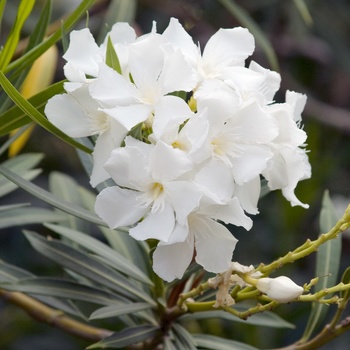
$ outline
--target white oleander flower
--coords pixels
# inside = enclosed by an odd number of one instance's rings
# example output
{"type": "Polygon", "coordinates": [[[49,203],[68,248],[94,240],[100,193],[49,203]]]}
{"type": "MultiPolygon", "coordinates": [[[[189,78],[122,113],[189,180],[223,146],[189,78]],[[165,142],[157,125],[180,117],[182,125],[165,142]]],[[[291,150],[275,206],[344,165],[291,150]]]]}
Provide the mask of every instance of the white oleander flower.
{"type": "MultiPolygon", "coordinates": [[[[301,127],[301,114],[307,98],[303,95],[287,91],[285,103],[274,103],[274,96],[280,85],[280,74],[264,68],[253,61],[245,68],[245,61],[254,51],[254,38],[246,28],[220,29],[209,39],[202,52],[178,21],[173,17],[165,31],[159,35],[154,22],[151,32],[138,37],[133,29],[126,23],[115,24],[101,45],[97,45],[88,29],[72,32],[70,45],[64,56],[67,62],[64,69],[68,80],[65,84],[66,93],[54,97],[48,102],[45,111],[49,121],[73,138],[88,137],[95,143],[93,153],[93,167],[90,182],[93,187],[111,177],[116,186],[107,187],[97,196],[95,211],[112,229],[128,225],[130,235],[138,240],[157,239],[159,243],[153,255],[153,268],[158,275],[168,281],[181,277],[193,259],[207,271],[221,273],[228,270],[237,240],[223,224],[241,226],[248,230],[252,227],[252,221],[246,214],[257,215],[261,178],[265,177],[270,190],[281,189],[284,196],[293,205],[307,206],[297,199],[294,192],[299,181],[310,177],[311,170],[305,149],[306,134],[301,127]],[[110,42],[120,63],[113,65],[106,57],[111,57],[110,42]]],[[[220,293],[223,304],[233,302],[225,297],[229,286],[227,282],[220,293]]],[[[237,274],[230,283],[239,283],[237,274]]]]}

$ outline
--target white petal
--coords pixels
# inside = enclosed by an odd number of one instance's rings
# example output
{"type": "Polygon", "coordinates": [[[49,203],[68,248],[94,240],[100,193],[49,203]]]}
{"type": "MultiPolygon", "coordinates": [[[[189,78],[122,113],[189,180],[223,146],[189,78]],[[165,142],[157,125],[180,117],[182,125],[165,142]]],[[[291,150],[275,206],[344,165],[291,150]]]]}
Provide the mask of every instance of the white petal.
{"type": "Polygon", "coordinates": [[[113,187],[109,187],[103,190],[96,198],[95,209],[96,213],[108,224],[110,228],[117,228],[123,226],[129,226],[139,221],[144,216],[147,211],[147,208],[138,207],[137,198],[139,196],[139,192],[123,189],[115,186],[113,187]]]}
{"type": "Polygon", "coordinates": [[[200,200],[203,195],[200,189],[194,184],[190,182],[186,181],[175,181],[171,182],[167,182],[165,186],[166,195],[175,211],[176,215],[176,219],[179,224],[184,225],[187,223],[187,218],[190,213],[196,210],[199,206],[200,200]]]}
{"type": "Polygon", "coordinates": [[[248,182],[241,185],[235,185],[235,194],[237,197],[242,208],[248,213],[253,215],[258,214],[257,204],[260,196],[261,188],[261,183],[260,178],[258,175],[256,178],[248,182]]]}
{"type": "Polygon", "coordinates": [[[189,235],[185,242],[177,243],[166,245],[159,243],[153,255],[153,269],[160,277],[166,281],[170,282],[176,278],[182,278],[184,273],[191,262],[193,258],[194,248],[194,243],[193,236],[189,235]]]}
{"type": "Polygon", "coordinates": [[[229,231],[222,225],[206,217],[198,216],[192,217],[189,222],[190,231],[194,234],[195,238],[196,260],[198,264],[202,265],[205,270],[209,272],[219,273],[228,270],[237,241],[229,231]]]}
{"type": "Polygon", "coordinates": [[[162,133],[170,128],[177,127],[192,116],[193,114],[188,105],[185,101],[178,97],[172,96],[163,96],[155,106],[154,113],[153,131],[154,135],[157,139],[161,138],[162,133]]]}
{"type": "Polygon", "coordinates": [[[254,52],[254,38],[247,29],[238,27],[231,29],[220,29],[210,38],[205,47],[203,54],[203,59],[204,65],[208,67],[208,69],[215,69],[216,71],[221,68],[238,64],[243,66],[244,60],[254,52]]]}
{"type": "Polygon", "coordinates": [[[166,40],[158,34],[151,34],[142,39],[130,45],[129,58],[129,67],[132,78],[138,90],[140,91],[143,98],[153,99],[158,92],[156,90],[157,81],[160,75],[163,66],[164,56],[161,46],[166,40]]]}
{"type": "Polygon", "coordinates": [[[150,212],[144,220],[139,223],[136,227],[130,229],[129,234],[134,238],[138,240],[155,239],[160,240],[164,242],[168,241],[174,229],[175,225],[175,219],[173,210],[171,206],[167,203],[165,203],[164,207],[160,210],[156,212],[150,212]]]}
{"type": "Polygon", "coordinates": [[[166,243],[161,241],[161,244],[165,244],[167,245],[176,243],[183,242],[188,238],[189,230],[187,220],[186,223],[184,225],[180,225],[177,220],[173,231],[169,239],[166,243]]]}
{"type": "Polygon", "coordinates": [[[132,103],[136,102],[140,95],[135,86],[131,82],[127,80],[121,75],[111,68],[104,64],[101,64],[99,74],[97,78],[91,83],[90,88],[90,93],[92,97],[102,103],[105,107],[126,106],[132,103]]]}
{"type": "Polygon", "coordinates": [[[151,105],[141,104],[133,104],[126,106],[121,106],[109,109],[103,109],[104,112],[119,122],[122,126],[128,130],[131,130],[135,126],[140,123],[146,121],[150,114],[153,108],[151,105]]]}
{"type": "Polygon", "coordinates": [[[165,57],[164,64],[158,82],[160,85],[161,90],[164,95],[177,91],[185,91],[189,92],[196,86],[197,82],[197,77],[193,68],[187,62],[183,54],[180,50],[173,52],[168,52],[165,57]]]}
{"type": "Polygon", "coordinates": [[[296,92],[287,90],[286,93],[286,103],[290,105],[291,105],[293,112],[293,119],[297,124],[300,123],[301,119],[301,114],[304,109],[307,100],[307,96],[296,92]]]}
{"type": "Polygon", "coordinates": [[[76,76],[71,76],[68,72],[72,72],[72,68],[78,72],[80,71],[88,75],[96,77],[98,75],[99,67],[100,62],[102,62],[101,52],[93,37],[88,28],[83,29],[78,31],[72,31],[70,35],[70,43],[68,49],[63,57],[67,62],[66,67],[70,66],[71,68],[65,71],[67,79],[72,81],[76,81],[76,76]]]}
{"type": "Polygon", "coordinates": [[[192,169],[192,163],[186,153],[179,149],[176,149],[168,145],[161,141],[159,141],[155,146],[150,157],[150,167],[152,170],[152,175],[155,180],[160,182],[169,181],[178,177],[192,169]]]}
{"type": "Polygon", "coordinates": [[[195,177],[195,182],[201,186],[202,186],[205,192],[209,192],[213,195],[219,197],[223,201],[227,200],[232,197],[234,187],[234,183],[231,170],[229,167],[220,160],[212,159],[203,166],[197,173],[195,177]]]}
{"type": "Polygon", "coordinates": [[[200,54],[198,47],[194,43],[191,36],[187,33],[177,19],[171,18],[168,26],[162,35],[170,42],[174,45],[175,48],[180,48],[185,55],[188,60],[192,65],[196,64],[200,54]]]}
{"type": "Polygon", "coordinates": [[[62,95],[57,95],[51,98],[46,105],[45,109],[45,113],[49,121],[57,127],[68,135],[75,138],[78,137],[83,137],[92,135],[90,128],[89,120],[85,112],[82,108],[81,104],[74,98],[68,94],[60,94],[62,95]]]}
{"type": "Polygon", "coordinates": [[[223,221],[227,224],[232,224],[236,226],[243,226],[246,230],[250,230],[252,226],[252,220],[247,216],[245,214],[241,206],[237,197],[233,197],[225,204],[207,204],[202,206],[197,212],[211,218],[223,221]]]}
{"type": "Polygon", "coordinates": [[[147,169],[149,158],[146,151],[153,146],[138,141],[137,146],[128,146],[114,149],[110,157],[105,165],[105,168],[116,183],[120,186],[143,191],[152,180],[149,175],[146,169],[147,169]]]}
{"type": "Polygon", "coordinates": [[[260,88],[259,92],[263,94],[264,95],[267,102],[268,103],[272,102],[274,96],[279,89],[280,88],[281,78],[280,74],[278,73],[265,68],[253,61],[251,61],[249,67],[249,69],[255,72],[257,72],[264,75],[265,79],[264,83],[263,84],[260,88]]]}
{"type": "Polygon", "coordinates": [[[106,47],[108,36],[110,37],[113,44],[118,43],[125,44],[129,44],[135,42],[137,36],[134,29],[127,23],[125,22],[117,22],[112,26],[111,30],[107,35],[104,44],[106,47]]]}
{"type": "Polygon", "coordinates": [[[110,156],[112,151],[115,147],[113,139],[110,132],[103,133],[97,138],[93,153],[93,163],[94,161],[92,172],[90,179],[90,183],[92,187],[96,187],[100,183],[110,178],[110,174],[103,168],[110,156]]]}
{"type": "Polygon", "coordinates": [[[234,137],[243,143],[257,144],[270,142],[278,135],[278,131],[276,123],[274,119],[257,104],[256,100],[235,113],[226,123],[225,128],[231,130],[234,137]]]}
{"type": "Polygon", "coordinates": [[[268,160],[272,158],[273,156],[271,149],[264,145],[243,145],[243,154],[235,158],[231,159],[232,169],[232,173],[234,177],[235,182],[241,185],[246,182],[248,182],[255,178],[259,175],[266,169],[268,160]]]}

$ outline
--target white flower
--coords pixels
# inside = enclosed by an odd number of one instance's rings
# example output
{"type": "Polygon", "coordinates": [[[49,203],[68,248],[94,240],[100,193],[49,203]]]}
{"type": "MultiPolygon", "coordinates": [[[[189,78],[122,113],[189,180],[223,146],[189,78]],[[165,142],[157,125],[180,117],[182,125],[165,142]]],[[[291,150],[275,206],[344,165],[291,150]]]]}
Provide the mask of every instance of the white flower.
{"type": "Polygon", "coordinates": [[[300,114],[303,109],[306,102],[306,96],[301,94],[287,91],[286,97],[287,103],[269,105],[267,109],[278,125],[278,135],[271,143],[271,149],[275,155],[269,161],[266,169],[262,171],[263,176],[268,180],[268,186],[271,190],[282,189],[283,196],[291,202],[292,206],[299,205],[308,208],[308,205],[299,201],[295,195],[294,191],[299,181],[310,178],[311,174],[311,167],[304,147],[307,136],[304,130],[300,129],[301,118],[300,114]]]}
{"type": "MultiPolygon", "coordinates": [[[[198,206],[202,194],[198,187],[179,177],[192,169],[192,163],[182,151],[173,148],[161,142],[154,145],[144,143],[131,137],[126,137],[126,147],[115,149],[105,166],[112,178],[118,186],[107,188],[98,195],[95,207],[97,214],[112,228],[135,224],[142,218],[144,219],[129,231],[130,235],[139,240],[152,238],[167,242],[173,232],[176,223],[185,224],[188,215],[198,206]]],[[[173,241],[179,239],[183,241],[186,237],[173,238],[173,241]]]]}
{"type": "Polygon", "coordinates": [[[97,136],[95,147],[93,153],[93,159],[94,163],[90,181],[91,185],[94,187],[111,176],[104,170],[103,166],[109,157],[111,152],[115,147],[119,147],[127,132],[125,128],[112,118],[99,109],[99,105],[89,94],[87,85],[83,85],[68,94],[57,95],[49,100],[45,108],[45,113],[49,121],[61,130],[71,137],[76,138],[91,136],[97,136]]]}
{"type": "Polygon", "coordinates": [[[176,48],[180,48],[188,61],[197,72],[197,81],[199,83],[206,79],[225,79],[225,68],[235,66],[244,66],[245,59],[253,53],[254,47],[254,39],[247,29],[239,27],[228,29],[220,29],[209,39],[203,51],[202,56],[198,46],[194,44],[193,40],[184,29],[177,19],[171,18],[169,25],[162,35],[176,48]]]}
{"type": "Polygon", "coordinates": [[[276,278],[261,278],[257,280],[256,287],[258,290],[265,294],[272,299],[277,301],[281,303],[286,303],[295,299],[299,297],[303,292],[303,288],[295,283],[289,278],[285,276],[280,276],[276,278]]]}
{"type": "Polygon", "coordinates": [[[169,93],[182,90],[189,91],[194,87],[195,82],[192,69],[186,62],[181,52],[172,50],[171,54],[167,56],[165,48],[166,40],[158,34],[154,33],[130,45],[128,67],[132,81],[105,65],[100,65],[100,73],[96,80],[91,84],[90,90],[91,94],[103,107],[103,111],[112,117],[129,130],[139,123],[144,122],[153,129],[153,133],[160,133],[170,119],[174,123],[179,125],[186,120],[191,112],[185,101],[178,97],[169,95],[169,93]]]}

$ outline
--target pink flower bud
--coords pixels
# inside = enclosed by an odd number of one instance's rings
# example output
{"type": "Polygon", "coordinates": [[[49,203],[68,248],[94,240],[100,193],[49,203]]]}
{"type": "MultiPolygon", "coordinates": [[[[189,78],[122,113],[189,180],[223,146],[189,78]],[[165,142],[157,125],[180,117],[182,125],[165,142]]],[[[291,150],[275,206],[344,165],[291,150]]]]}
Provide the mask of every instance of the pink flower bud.
{"type": "Polygon", "coordinates": [[[268,297],[281,303],[286,303],[299,297],[303,292],[303,288],[295,283],[289,278],[285,276],[280,276],[276,278],[262,278],[258,280],[256,284],[256,288],[263,293],[265,293],[268,297]]]}

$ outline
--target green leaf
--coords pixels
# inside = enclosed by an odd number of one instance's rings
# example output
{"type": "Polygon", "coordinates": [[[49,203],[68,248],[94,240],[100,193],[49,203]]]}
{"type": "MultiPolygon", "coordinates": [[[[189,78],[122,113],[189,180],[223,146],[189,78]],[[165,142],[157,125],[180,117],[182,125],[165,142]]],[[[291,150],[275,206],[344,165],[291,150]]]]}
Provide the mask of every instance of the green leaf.
{"type": "MultiPolygon", "coordinates": [[[[78,206],[83,207],[78,188],[79,186],[77,182],[71,177],[65,174],[64,174],[55,171],[50,173],[49,178],[49,189],[52,194],[68,202],[78,206]]],[[[66,214],[67,226],[68,226],[76,230],[85,231],[88,227],[88,222],[71,215],[66,214]]]]}
{"type": "Polygon", "coordinates": [[[265,53],[270,64],[273,70],[278,71],[279,67],[278,60],[275,52],[270,42],[261,29],[254,20],[245,9],[232,0],[217,0],[244,26],[244,27],[248,28],[254,37],[257,43],[262,49],[265,53]]]}
{"type": "Polygon", "coordinates": [[[0,287],[7,290],[17,291],[37,295],[51,296],[66,299],[78,300],[100,305],[110,305],[120,301],[116,295],[97,288],[81,284],[68,280],[63,279],[47,278],[36,277],[34,278],[29,278],[23,279],[17,282],[11,283],[0,282],[0,287]]]}
{"type": "Polygon", "coordinates": [[[10,63],[6,68],[5,73],[14,70],[13,75],[21,71],[30,65],[40,56],[48,49],[60,39],[62,35],[62,31],[67,32],[78,22],[81,17],[85,15],[87,10],[92,6],[95,0],[82,0],[75,10],[69,15],[63,23],[61,27],[53,34],[40,44],[16,60],[10,63]]]}
{"type": "Polygon", "coordinates": [[[18,7],[16,19],[12,27],[9,35],[3,48],[0,53],[0,71],[3,71],[7,67],[13,56],[17,47],[19,41],[22,28],[25,22],[32,10],[36,0],[22,0],[18,7]]]}
{"type": "MultiPolygon", "coordinates": [[[[336,284],[340,264],[341,246],[341,236],[338,237],[321,245],[316,256],[316,276],[320,278],[315,288],[315,292],[326,288],[336,284]]],[[[328,191],[325,191],[322,201],[322,206],[320,216],[320,226],[321,234],[329,231],[338,221],[333,204],[330,198],[328,191]]],[[[308,339],[325,317],[329,308],[328,306],[320,303],[313,303],[312,308],[303,338],[308,339]]]]}
{"type": "Polygon", "coordinates": [[[313,21],[307,6],[304,0],[294,0],[295,5],[304,21],[308,26],[311,26],[313,23],[313,21]]]}
{"type": "MultiPolygon", "coordinates": [[[[348,267],[344,272],[341,279],[342,283],[347,284],[349,284],[350,282],[350,267],[348,267]]],[[[341,291],[340,294],[341,298],[348,300],[350,297],[350,290],[348,289],[345,291],[341,291]]]]}
{"type": "Polygon", "coordinates": [[[216,350],[258,350],[258,349],[247,344],[236,341],[230,340],[215,336],[206,334],[193,334],[193,338],[194,338],[196,342],[198,347],[201,348],[216,350]]]}
{"type": "Polygon", "coordinates": [[[184,350],[197,350],[197,343],[196,341],[188,331],[180,325],[176,323],[175,322],[172,328],[174,332],[174,334],[178,339],[178,340],[181,345],[181,349],[184,350]]]}
{"type": "Polygon", "coordinates": [[[106,57],[106,64],[120,74],[122,74],[120,63],[119,59],[114,47],[111,39],[109,35],[107,42],[106,57]]]}
{"type": "MultiPolygon", "coordinates": [[[[206,311],[183,315],[179,320],[184,321],[188,321],[206,319],[216,318],[223,319],[227,320],[231,322],[235,322],[263,327],[283,328],[287,328],[294,329],[295,327],[294,325],[286,321],[276,314],[272,312],[268,311],[250,316],[247,320],[243,320],[227,312],[221,310],[213,311],[206,311]]],[[[248,307],[237,304],[233,307],[239,311],[245,311],[248,307]]]]}
{"type": "MultiPolygon", "coordinates": [[[[2,166],[28,180],[30,180],[34,178],[41,173],[41,169],[30,170],[34,167],[43,159],[43,155],[38,153],[26,153],[28,154],[23,154],[16,157],[4,161],[2,166]]],[[[7,179],[0,175],[0,197],[5,195],[9,193],[17,188],[17,186],[7,179]]]]}
{"type": "MultiPolygon", "coordinates": [[[[152,281],[135,265],[120,254],[105,244],[92,237],[75,230],[60,226],[51,224],[46,224],[45,226],[60,235],[68,239],[91,252],[95,253],[95,254],[100,256],[109,261],[110,266],[126,275],[134,278],[140,281],[149,285],[153,285],[152,281]]],[[[117,234],[126,234],[124,233],[114,233],[117,234]]]]}
{"type": "Polygon", "coordinates": [[[116,317],[122,315],[134,313],[148,309],[152,307],[149,303],[143,303],[139,302],[141,303],[125,303],[118,305],[113,305],[104,307],[97,310],[93,312],[89,318],[90,320],[95,319],[102,319],[116,317]]]}
{"type": "Polygon", "coordinates": [[[159,330],[159,328],[154,326],[146,325],[141,325],[143,326],[131,327],[123,330],[110,336],[103,339],[103,340],[88,347],[87,346],[87,350],[101,348],[116,348],[120,349],[132,344],[136,344],[143,341],[155,336],[159,330]]]}
{"type": "MultiPolygon", "coordinates": [[[[12,265],[6,263],[0,260],[0,282],[16,282],[16,283],[20,280],[31,278],[35,278],[35,275],[27,271],[12,265]]],[[[61,300],[48,296],[37,296],[34,298],[50,306],[68,313],[72,315],[78,316],[82,318],[86,318],[84,316],[70,300],[64,301],[66,300],[61,300]]]]}
{"type": "Polygon", "coordinates": [[[34,275],[31,273],[16,266],[14,266],[5,262],[1,260],[0,261],[0,282],[15,282],[21,279],[33,277],[34,275]]]}
{"type": "Polygon", "coordinates": [[[0,33],[1,35],[1,30],[2,20],[3,16],[6,3],[6,0],[2,0],[1,2],[0,0],[0,33]]]}
{"type": "Polygon", "coordinates": [[[68,202],[62,200],[56,196],[52,195],[51,193],[28,181],[2,166],[0,166],[0,173],[16,184],[18,186],[40,199],[53,206],[65,212],[76,216],[93,223],[100,225],[106,225],[103,221],[98,218],[97,215],[85,209],[72,204],[68,202]]]}
{"type": "MultiPolygon", "coordinates": [[[[0,115],[0,136],[8,133],[31,122],[32,121],[22,109],[16,105],[0,115]]],[[[28,102],[41,113],[43,112],[48,99],[49,99],[55,95],[62,93],[64,90],[63,85],[64,81],[60,81],[50,86],[44,90],[28,99],[28,102]]]]}
{"type": "Polygon", "coordinates": [[[86,278],[110,289],[124,298],[134,301],[145,301],[153,305],[156,304],[144,291],[140,290],[126,278],[119,273],[98,261],[82,251],[75,249],[63,242],[53,239],[48,240],[33,232],[24,230],[25,235],[33,247],[35,249],[39,252],[60,265],[86,278]]]}
{"type": "MultiPolygon", "coordinates": [[[[119,228],[115,230],[108,229],[105,224],[104,227],[100,226],[99,228],[107,240],[109,244],[114,250],[118,252],[140,269],[146,274],[149,275],[150,271],[152,271],[150,258],[149,253],[149,248],[146,242],[138,241],[131,237],[128,233],[128,228],[119,228]]],[[[93,210],[96,197],[92,192],[80,186],[79,190],[85,207],[93,210]]]]}
{"type": "Polygon", "coordinates": [[[44,222],[59,222],[67,219],[62,213],[58,213],[51,210],[40,208],[15,208],[6,211],[0,210],[0,229],[17,226],[22,226],[30,224],[40,224],[44,222]]]}
{"type": "Polygon", "coordinates": [[[83,145],[71,138],[56,127],[47,120],[44,115],[37,110],[31,103],[22,96],[6,77],[1,71],[0,74],[0,83],[4,90],[17,106],[27,115],[35,122],[57,137],[77,148],[78,148],[90,154],[92,151],[83,145]]]}

